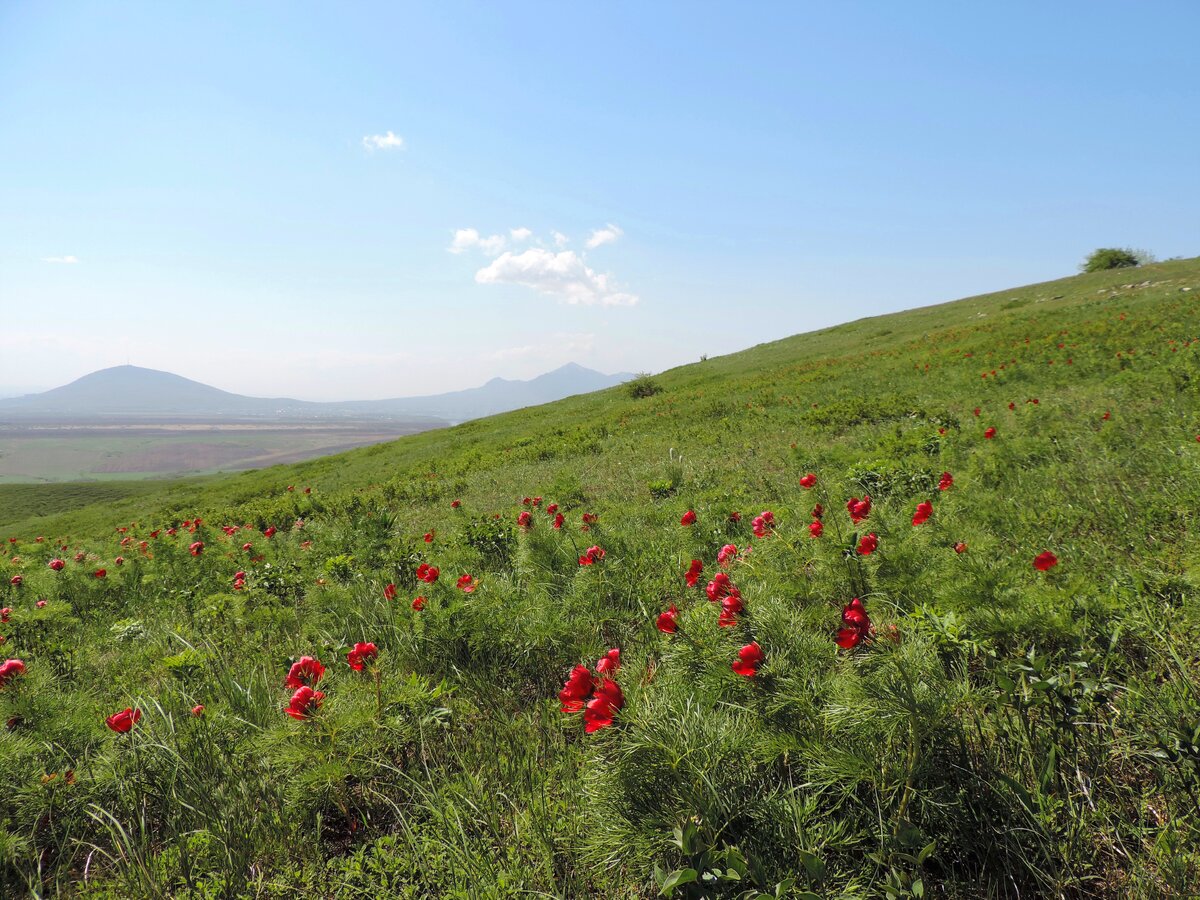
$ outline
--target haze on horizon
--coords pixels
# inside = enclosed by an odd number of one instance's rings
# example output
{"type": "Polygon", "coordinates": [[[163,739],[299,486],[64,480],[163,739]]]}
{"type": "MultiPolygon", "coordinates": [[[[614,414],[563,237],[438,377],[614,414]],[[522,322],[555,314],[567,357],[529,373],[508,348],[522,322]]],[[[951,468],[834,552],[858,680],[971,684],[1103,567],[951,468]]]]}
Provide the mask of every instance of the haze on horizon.
{"type": "Polygon", "coordinates": [[[0,9],[0,396],[51,388],[98,369],[126,363],[173,372],[235,393],[314,400],[369,399],[439,393],[482,384],[494,376],[525,380],[571,361],[606,372],[658,370],[830,324],[1069,274],[1093,247],[1131,245],[1167,257],[1196,254],[1200,121],[1180,112],[1200,108],[1200,64],[1191,45],[1200,25],[1195,3],[1044,5],[767,4],[753,9],[672,4],[591,8],[534,3],[515,11],[453,2],[422,7],[212,3],[204,5],[13,2],[0,9]]]}

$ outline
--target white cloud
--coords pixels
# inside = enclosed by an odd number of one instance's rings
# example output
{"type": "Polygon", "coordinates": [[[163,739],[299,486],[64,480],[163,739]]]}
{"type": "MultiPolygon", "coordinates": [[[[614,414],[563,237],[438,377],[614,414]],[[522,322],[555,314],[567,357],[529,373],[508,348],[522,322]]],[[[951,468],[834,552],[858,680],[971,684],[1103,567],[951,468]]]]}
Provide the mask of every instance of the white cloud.
{"type": "Polygon", "coordinates": [[[587,249],[594,249],[603,245],[614,242],[623,235],[623,230],[616,225],[610,223],[603,228],[593,230],[586,243],[587,249]]]}
{"type": "Polygon", "coordinates": [[[566,247],[570,240],[566,235],[554,230],[552,234],[555,244],[560,250],[566,247]]]}
{"type": "Polygon", "coordinates": [[[523,227],[518,227],[510,230],[510,236],[514,242],[519,242],[527,240],[531,237],[533,233],[530,229],[523,227]]]}
{"type": "Polygon", "coordinates": [[[460,254],[473,247],[477,247],[489,256],[496,256],[503,248],[507,240],[501,235],[494,235],[487,237],[482,237],[476,229],[471,228],[456,230],[451,244],[448,250],[453,253],[460,254]]]}
{"type": "Polygon", "coordinates": [[[364,148],[370,151],[379,150],[404,149],[405,143],[403,138],[389,130],[386,134],[368,135],[363,137],[362,141],[364,148]]]}
{"type": "Polygon", "coordinates": [[[610,282],[610,275],[597,272],[587,266],[583,258],[573,251],[554,252],[540,248],[531,248],[519,254],[505,252],[476,274],[475,279],[480,284],[510,283],[528,287],[572,305],[634,305],[640,300],[636,295],[617,290],[610,282]]]}
{"type": "Polygon", "coordinates": [[[48,257],[42,258],[42,262],[61,264],[77,264],[81,261],[76,257],[72,255],[65,255],[67,256],[48,257]]]}

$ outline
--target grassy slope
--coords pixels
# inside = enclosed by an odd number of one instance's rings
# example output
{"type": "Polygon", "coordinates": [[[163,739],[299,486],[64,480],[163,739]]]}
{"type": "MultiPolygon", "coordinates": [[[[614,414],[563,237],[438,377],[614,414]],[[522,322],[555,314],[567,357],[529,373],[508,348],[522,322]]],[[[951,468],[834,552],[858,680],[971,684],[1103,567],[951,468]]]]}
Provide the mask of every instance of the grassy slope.
{"type": "Polygon", "coordinates": [[[99,890],[178,890],[186,884],[285,896],[290,889],[505,895],[515,885],[564,896],[654,894],[651,867],[683,868],[699,859],[669,845],[673,826],[697,819],[700,841],[750,856],[755,881],[865,897],[919,878],[952,896],[1158,893],[1196,880],[1196,835],[1179,816],[1193,803],[1200,752],[1187,749],[1196,713],[1195,511],[1200,503],[1200,372],[1194,340],[1200,261],[1188,260],[1053,282],[826,329],[661,374],[662,394],[636,401],[619,388],[307,463],[155,490],[144,495],[8,524],[23,557],[0,572],[27,577],[3,602],[16,608],[8,649],[30,662],[30,674],[0,704],[24,724],[0,738],[0,775],[22,785],[0,809],[0,847],[12,885],[33,877],[38,852],[51,859],[47,879],[78,880],[82,839],[149,859],[144,867],[104,866],[99,890]],[[616,727],[588,737],[551,702],[569,668],[620,645],[627,703],[616,727]],[[727,540],[755,550],[731,569],[749,608],[736,629],[718,629],[712,607],[681,581],[689,559],[702,558],[708,579],[727,540]],[[303,652],[319,655],[331,668],[319,722],[304,727],[282,716],[281,671],[303,652]],[[153,544],[153,561],[115,546],[114,526],[135,521],[145,530],[202,514],[208,552],[197,561],[183,550],[195,535],[153,544]],[[847,562],[845,498],[872,490],[879,552],[847,562]],[[843,603],[862,595],[881,639],[848,655],[831,641],[843,603]],[[300,515],[305,529],[255,543],[267,558],[250,565],[213,524],[287,525],[300,515]],[[511,525],[527,493],[562,503],[569,525],[517,535],[511,525]],[[374,640],[384,649],[380,694],[338,660],[353,640],[374,640]],[[148,710],[131,756],[100,724],[105,714],[136,701],[148,710]],[[56,577],[43,566],[52,546],[27,543],[38,533],[94,554],[56,577]],[[737,678],[728,664],[752,636],[768,653],[759,678],[737,678]],[[89,776],[52,799],[34,775],[72,767],[89,776]],[[387,581],[430,596],[423,614],[381,599],[387,581]],[[770,507],[781,522],[775,538],[752,540],[748,518],[770,507]],[[653,617],[677,602],[687,637],[658,635],[653,617]],[[201,846],[136,836],[139,823],[163,836],[203,830],[201,846]],[[819,496],[827,507],[825,537],[808,538],[809,509],[819,496]],[[593,540],[609,551],[601,567],[580,568],[574,558],[593,540]],[[421,558],[450,575],[430,588],[411,580],[421,558]],[[918,499],[934,500],[932,523],[915,529],[908,521],[918,499]],[[470,570],[482,584],[469,598],[454,590],[451,577],[470,570]],[[1040,576],[1029,561],[1052,548],[1063,564],[1040,576]],[[88,802],[110,808],[125,830],[88,818],[88,802]],[[180,715],[198,698],[211,710],[201,726],[180,715]],[[675,478],[675,495],[654,501],[649,486],[675,478]],[[236,568],[250,571],[247,591],[228,591],[236,568]],[[584,509],[602,516],[588,535],[578,531],[584,509]],[[821,476],[814,493],[795,484],[804,470],[821,476]],[[933,486],[943,469],[957,480],[944,495],[933,486]],[[682,530],[677,517],[694,507],[701,523],[682,530]],[[87,577],[100,564],[113,572],[104,582],[87,577]],[[911,858],[934,841],[922,866],[911,858]]]}

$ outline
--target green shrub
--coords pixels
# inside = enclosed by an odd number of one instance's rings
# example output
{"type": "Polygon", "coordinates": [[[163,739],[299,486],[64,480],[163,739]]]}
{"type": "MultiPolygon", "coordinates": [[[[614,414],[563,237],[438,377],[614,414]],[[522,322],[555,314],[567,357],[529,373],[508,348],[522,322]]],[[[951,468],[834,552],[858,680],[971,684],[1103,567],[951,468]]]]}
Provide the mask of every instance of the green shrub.
{"type": "Polygon", "coordinates": [[[661,393],[664,388],[647,373],[640,373],[627,383],[626,388],[630,397],[636,399],[646,398],[661,393]]]}
{"type": "Polygon", "coordinates": [[[1081,272],[1090,273],[1114,269],[1136,267],[1140,264],[1139,258],[1133,250],[1126,248],[1099,248],[1091,253],[1080,266],[1081,272]]]}

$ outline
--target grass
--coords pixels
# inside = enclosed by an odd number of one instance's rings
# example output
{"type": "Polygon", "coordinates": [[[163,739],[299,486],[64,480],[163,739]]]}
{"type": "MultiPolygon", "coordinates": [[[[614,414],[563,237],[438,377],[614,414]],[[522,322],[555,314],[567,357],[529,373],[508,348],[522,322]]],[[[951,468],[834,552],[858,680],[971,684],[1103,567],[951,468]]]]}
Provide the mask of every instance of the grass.
{"type": "Polygon", "coordinates": [[[16,543],[0,568],[6,654],[27,664],[0,693],[0,895],[148,896],[989,897],[1191,896],[1200,875],[1195,809],[1200,793],[1199,643],[1200,361],[1195,325],[1200,259],[1076,277],[828,329],[654,375],[657,392],[615,389],[297,465],[175,485],[37,518],[4,515],[16,543]],[[557,696],[575,665],[589,666],[619,647],[621,704],[610,725],[585,734],[583,713],[563,713],[557,696]],[[302,721],[286,716],[288,666],[306,654],[324,662],[323,704],[302,721]],[[745,608],[726,602],[727,628],[705,593],[726,544],[737,548],[725,568],[745,608]],[[836,642],[854,596],[869,616],[852,648],[836,642]],[[104,718],[129,706],[143,713],[128,735],[106,730],[104,718]],[[379,656],[355,672],[346,653],[363,640],[377,644],[379,656]],[[731,668],[751,643],[763,652],[753,676],[731,668]],[[870,516],[852,524],[845,501],[871,494],[870,516]],[[680,628],[668,636],[655,623],[673,604],[680,628]],[[683,580],[693,558],[705,567],[695,588],[683,580]],[[436,583],[417,580],[419,564],[441,568],[436,583]],[[934,506],[927,524],[911,524],[919,502],[934,506]],[[815,503],[824,507],[821,537],[810,534],[815,503]],[[870,556],[855,552],[867,532],[879,540],[870,556]],[[591,545],[606,551],[592,566],[578,562],[591,545]],[[1046,550],[1059,562],[1044,572],[1032,564],[1046,550]]]}

